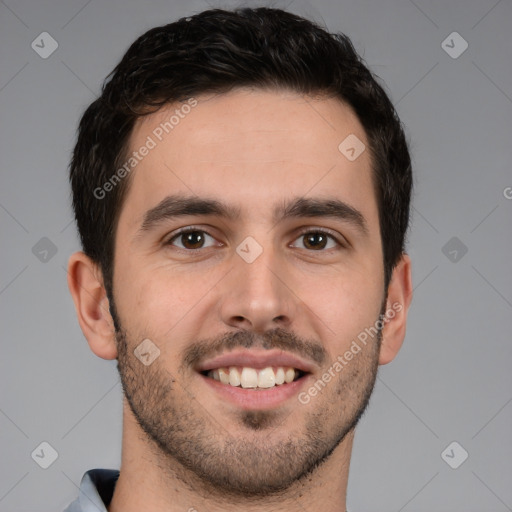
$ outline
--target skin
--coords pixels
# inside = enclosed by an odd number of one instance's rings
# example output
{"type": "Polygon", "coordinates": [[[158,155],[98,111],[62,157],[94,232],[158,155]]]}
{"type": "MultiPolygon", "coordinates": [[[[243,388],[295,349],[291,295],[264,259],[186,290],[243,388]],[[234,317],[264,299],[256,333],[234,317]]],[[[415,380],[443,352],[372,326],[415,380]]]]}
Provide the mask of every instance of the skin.
{"type": "MultiPolygon", "coordinates": [[[[353,133],[368,147],[365,132],[351,109],[336,99],[314,99],[287,92],[236,89],[228,94],[198,97],[198,104],[137,166],[119,220],[115,246],[114,285],[115,309],[123,331],[115,333],[100,269],[80,251],[70,257],[68,282],[81,327],[93,353],[105,359],[117,359],[125,394],[121,471],[109,512],[206,510],[213,511],[321,510],[325,512],[344,511],[349,466],[355,426],[372,392],[378,365],[392,361],[405,337],[407,313],[412,295],[410,259],[405,253],[394,270],[388,290],[384,290],[382,246],[369,150],[352,162],[338,151],[339,143],[353,133]],[[241,347],[261,352],[273,346],[298,355],[313,364],[304,391],[331,369],[329,383],[305,405],[294,396],[276,408],[257,412],[245,410],[221,399],[192,368],[192,361],[241,347]],[[216,199],[239,209],[239,218],[227,219],[212,215],[192,215],[166,220],[137,237],[145,213],[171,193],[216,199]],[[339,198],[363,214],[367,227],[366,235],[346,220],[328,217],[287,218],[276,223],[271,216],[275,207],[295,198],[339,198]],[[333,362],[347,351],[360,332],[374,324],[382,310],[395,304],[402,306],[384,326],[380,338],[375,335],[339,373],[332,370],[333,362]],[[160,349],[160,355],[149,367],[142,364],[132,352],[147,337],[160,349]],[[203,246],[193,251],[176,232],[187,225],[206,232],[203,246]],[[242,259],[235,249],[249,235],[264,249],[251,264],[242,259]],[[326,229],[334,236],[325,246],[303,234],[326,229]]],[[[129,146],[138,149],[159,123],[167,119],[178,105],[172,105],[137,121],[129,146]]]]}

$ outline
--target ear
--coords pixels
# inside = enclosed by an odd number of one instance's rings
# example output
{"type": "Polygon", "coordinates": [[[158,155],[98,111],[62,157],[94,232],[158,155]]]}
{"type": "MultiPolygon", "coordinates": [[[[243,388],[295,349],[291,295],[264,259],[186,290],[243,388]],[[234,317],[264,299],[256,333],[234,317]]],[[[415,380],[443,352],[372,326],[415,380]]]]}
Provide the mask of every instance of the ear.
{"type": "Polygon", "coordinates": [[[405,337],[407,316],[412,298],[412,287],[411,264],[410,258],[407,254],[403,253],[401,258],[393,270],[388,290],[386,309],[382,334],[382,339],[379,357],[379,364],[382,365],[386,364],[393,360],[401,347],[405,337]]]}
{"type": "Polygon", "coordinates": [[[109,303],[99,267],[84,252],[75,252],[68,261],[68,286],[73,299],[78,320],[83,333],[86,338],[91,349],[96,355],[104,359],[117,359],[117,350],[115,338],[115,330],[109,308],[109,303]]]}

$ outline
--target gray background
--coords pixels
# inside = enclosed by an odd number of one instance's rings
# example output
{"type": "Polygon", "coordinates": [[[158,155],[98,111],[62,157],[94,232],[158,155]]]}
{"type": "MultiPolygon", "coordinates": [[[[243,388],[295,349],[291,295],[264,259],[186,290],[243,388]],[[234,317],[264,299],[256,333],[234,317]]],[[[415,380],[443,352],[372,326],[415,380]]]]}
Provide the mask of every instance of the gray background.
{"type": "MultiPolygon", "coordinates": [[[[512,343],[512,274],[510,269],[512,194],[512,3],[508,0],[452,1],[428,0],[289,1],[272,4],[312,18],[331,29],[347,33],[372,69],[382,78],[407,129],[413,155],[416,183],[408,250],[412,258],[415,293],[405,343],[395,362],[381,368],[372,402],[357,431],[350,476],[348,505],[352,511],[512,511],[512,343]],[[465,449],[470,457],[457,469],[452,469],[440,455],[453,440],[459,443],[446,460],[456,464],[465,449]],[[456,30],[470,46],[456,59],[444,51],[461,52],[463,40],[446,37],[456,30]]],[[[76,497],[83,472],[94,467],[119,468],[120,459],[122,392],[114,364],[93,356],[80,330],[66,283],[66,260],[79,246],[71,214],[67,167],[80,114],[98,93],[101,83],[136,37],[150,28],[209,7],[233,7],[235,2],[193,1],[6,0],[0,2],[0,37],[1,187],[0,191],[1,251],[0,299],[2,334],[0,421],[1,442],[0,511],[60,511],[76,497]],[[30,45],[45,30],[59,43],[56,51],[44,60],[30,45]],[[58,452],[58,458],[44,470],[30,456],[44,440],[58,452]]]]}

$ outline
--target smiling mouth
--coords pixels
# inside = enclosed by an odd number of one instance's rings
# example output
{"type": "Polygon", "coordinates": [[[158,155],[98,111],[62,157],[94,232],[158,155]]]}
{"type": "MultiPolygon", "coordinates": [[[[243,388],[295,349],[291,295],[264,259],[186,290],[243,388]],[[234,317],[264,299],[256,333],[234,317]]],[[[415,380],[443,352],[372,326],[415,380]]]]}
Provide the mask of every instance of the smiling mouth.
{"type": "Polygon", "coordinates": [[[267,389],[288,384],[298,380],[306,375],[306,372],[292,367],[274,367],[270,366],[262,369],[257,369],[249,367],[245,367],[229,366],[199,372],[205,376],[228,386],[254,390],[267,389]]]}

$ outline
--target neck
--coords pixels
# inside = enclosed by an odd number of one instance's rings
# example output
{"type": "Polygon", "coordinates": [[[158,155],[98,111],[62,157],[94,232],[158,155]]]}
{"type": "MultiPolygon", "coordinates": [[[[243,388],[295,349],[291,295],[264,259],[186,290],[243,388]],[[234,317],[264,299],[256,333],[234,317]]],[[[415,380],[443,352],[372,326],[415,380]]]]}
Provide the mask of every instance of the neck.
{"type": "Polygon", "coordinates": [[[120,474],[108,512],[137,512],[141,510],[150,510],[154,512],[172,512],[177,511],[200,512],[207,510],[211,512],[228,512],[242,509],[248,512],[264,512],[278,509],[283,512],[302,510],[322,510],[322,512],[345,512],[349,465],[354,433],[350,432],[336,448],[327,460],[306,477],[278,495],[274,495],[257,498],[226,497],[205,486],[203,481],[176,461],[160,451],[139,427],[125,401],[124,405],[122,455],[120,474]]]}

